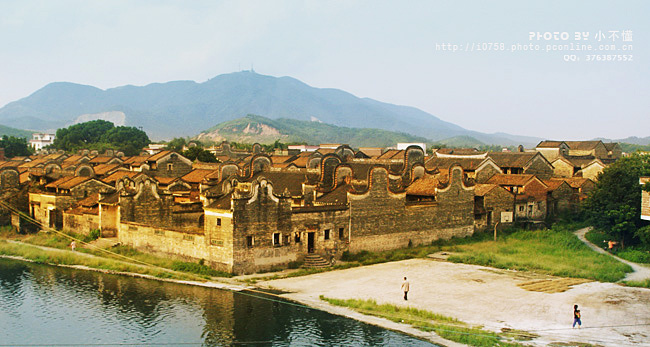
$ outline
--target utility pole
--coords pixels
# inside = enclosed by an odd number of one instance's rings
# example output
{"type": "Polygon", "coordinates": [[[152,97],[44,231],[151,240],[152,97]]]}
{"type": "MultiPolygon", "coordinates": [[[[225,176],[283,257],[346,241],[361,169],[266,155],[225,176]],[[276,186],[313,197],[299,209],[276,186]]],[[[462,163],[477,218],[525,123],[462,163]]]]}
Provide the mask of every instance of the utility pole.
{"type": "Polygon", "coordinates": [[[497,222],[494,227],[494,240],[496,243],[497,239],[497,226],[498,226],[500,222],[497,222]]]}

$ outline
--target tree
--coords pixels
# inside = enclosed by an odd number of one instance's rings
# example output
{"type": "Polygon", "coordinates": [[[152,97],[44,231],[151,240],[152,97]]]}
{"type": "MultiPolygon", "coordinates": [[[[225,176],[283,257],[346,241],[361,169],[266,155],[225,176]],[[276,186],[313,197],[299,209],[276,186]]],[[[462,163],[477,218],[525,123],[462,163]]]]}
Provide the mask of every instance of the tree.
{"type": "Polygon", "coordinates": [[[183,138],[175,138],[173,139],[167,143],[166,149],[171,151],[180,152],[182,151],[184,147],[187,143],[185,139],[183,138]]]}
{"type": "Polygon", "coordinates": [[[194,146],[185,151],[181,152],[183,156],[193,161],[197,159],[202,162],[206,162],[210,163],[219,162],[219,161],[214,154],[198,146],[194,146]]]}
{"type": "Polygon", "coordinates": [[[646,224],[640,218],[641,187],[639,183],[639,177],[650,175],[650,156],[635,154],[620,159],[605,169],[598,177],[595,189],[591,192],[583,207],[589,222],[594,226],[601,229],[613,239],[618,240],[623,244],[639,240],[639,229],[646,224]]]}
{"type": "Polygon", "coordinates": [[[139,153],[141,149],[149,144],[150,140],[145,132],[133,127],[120,126],[116,127],[110,122],[103,120],[96,120],[73,125],[67,128],[58,129],[56,133],[56,138],[52,146],[54,148],[61,149],[67,151],[74,151],[80,149],[90,149],[103,150],[109,148],[124,152],[127,155],[135,155],[139,153]]]}
{"type": "Polygon", "coordinates": [[[27,156],[31,155],[31,150],[27,143],[27,139],[17,137],[4,135],[0,141],[0,148],[4,148],[5,154],[6,157],[11,158],[17,156],[27,156]]]}

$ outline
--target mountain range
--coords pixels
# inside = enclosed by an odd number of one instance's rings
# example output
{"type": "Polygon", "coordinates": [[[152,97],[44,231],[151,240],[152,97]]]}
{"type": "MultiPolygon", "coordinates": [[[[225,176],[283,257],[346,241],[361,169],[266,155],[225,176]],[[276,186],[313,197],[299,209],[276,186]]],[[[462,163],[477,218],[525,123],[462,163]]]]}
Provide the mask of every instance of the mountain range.
{"type": "Polygon", "coordinates": [[[250,71],[243,71],[218,76],[202,83],[190,81],[177,81],[139,86],[130,85],[104,90],[95,87],[65,82],[57,82],[49,84],[27,97],[8,104],[0,109],[0,124],[15,128],[48,131],[93,119],[105,119],[120,125],[140,127],[156,140],[185,136],[193,136],[217,124],[254,114],[273,119],[281,118],[322,122],[342,127],[361,128],[374,128],[405,133],[435,141],[456,137],[471,137],[479,143],[509,145],[534,145],[542,139],[501,133],[489,134],[468,130],[413,107],[390,104],[367,98],[360,98],[341,90],[312,87],[294,78],[266,76],[250,71]]]}

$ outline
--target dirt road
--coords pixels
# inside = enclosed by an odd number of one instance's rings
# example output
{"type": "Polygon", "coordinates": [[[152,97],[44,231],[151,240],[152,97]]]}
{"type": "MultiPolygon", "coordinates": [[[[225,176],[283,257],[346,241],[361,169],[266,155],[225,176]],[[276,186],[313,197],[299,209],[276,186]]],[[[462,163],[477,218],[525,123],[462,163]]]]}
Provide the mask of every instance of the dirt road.
{"type": "MultiPolygon", "coordinates": [[[[549,293],[526,290],[517,285],[554,278],[511,271],[425,259],[415,259],[329,272],[307,276],[262,282],[257,284],[292,292],[285,297],[341,314],[350,314],[349,310],[333,309],[319,300],[319,295],[342,299],[374,299],[379,303],[387,303],[414,307],[449,316],[496,331],[505,328],[524,330],[541,335],[534,342],[539,345],[546,345],[552,342],[581,342],[604,346],[650,346],[650,289],[625,287],[617,284],[593,282],[576,285],[564,292],[549,293]],[[573,304],[581,305],[583,329],[571,329],[573,304]],[[408,276],[411,286],[408,302],[403,300],[400,286],[403,276],[408,276]]],[[[394,329],[404,327],[375,317],[371,322],[394,329]]]]}

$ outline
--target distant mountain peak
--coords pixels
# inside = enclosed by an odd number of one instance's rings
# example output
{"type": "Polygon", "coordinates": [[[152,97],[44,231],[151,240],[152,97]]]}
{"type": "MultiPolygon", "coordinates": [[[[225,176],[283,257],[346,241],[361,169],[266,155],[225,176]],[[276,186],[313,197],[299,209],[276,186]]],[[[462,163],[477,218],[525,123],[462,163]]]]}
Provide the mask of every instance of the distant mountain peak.
{"type": "Polygon", "coordinates": [[[154,139],[168,139],[174,137],[196,135],[208,126],[235,119],[247,114],[258,114],[271,119],[287,118],[308,121],[314,119],[341,127],[366,128],[370,127],[407,133],[433,140],[437,140],[462,135],[469,135],[485,143],[512,144],[510,139],[467,130],[413,107],[395,105],[366,98],[360,98],[342,90],[330,88],[315,88],[289,76],[279,77],[263,75],[250,70],[219,75],[202,83],[191,81],[175,81],[164,83],[154,83],[144,86],[124,86],[103,90],[95,87],[67,82],[51,83],[25,98],[11,103],[0,109],[0,124],[23,129],[46,130],[69,126],[81,115],[106,113],[125,114],[125,125],[141,127],[154,139]]]}

